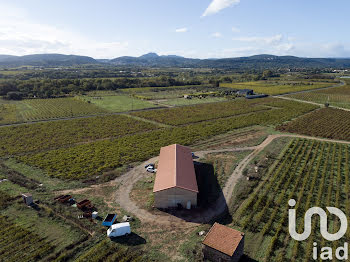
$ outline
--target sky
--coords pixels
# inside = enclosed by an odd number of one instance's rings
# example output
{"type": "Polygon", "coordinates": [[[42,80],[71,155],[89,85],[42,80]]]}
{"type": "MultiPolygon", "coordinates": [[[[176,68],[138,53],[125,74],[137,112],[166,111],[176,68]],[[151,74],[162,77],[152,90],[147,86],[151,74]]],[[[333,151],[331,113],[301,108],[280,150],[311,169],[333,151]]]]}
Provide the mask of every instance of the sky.
{"type": "Polygon", "coordinates": [[[180,0],[59,0],[30,0],[14,0],[8,1],[0,0],[0,54],[21,55],[44,53],[55,53],[84,55],[96,58],[113,58],[121,56],[139,56],[149,52],[155,52],[161,55],[177,55],[195,58],[216,58],[250,56],[259,54],[290,55],[305,57],[350,57],[350,37],[348,33],[350,24],[348,13],[350,6],[350,0],[180,0]]]}

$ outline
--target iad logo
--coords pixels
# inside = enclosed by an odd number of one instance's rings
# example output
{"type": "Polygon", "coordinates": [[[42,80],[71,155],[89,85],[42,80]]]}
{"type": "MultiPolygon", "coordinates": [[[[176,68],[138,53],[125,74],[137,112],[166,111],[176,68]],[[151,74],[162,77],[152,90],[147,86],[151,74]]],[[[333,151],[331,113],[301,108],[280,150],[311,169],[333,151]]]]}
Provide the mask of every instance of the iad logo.
{"type": "MultiPolygon", "coordinates": [[[[296,213],[295,209],[289,209],[289,232],[293,239],[300,241],[306,240],[310,236],[312,227],[311,220],[313,215],[319,215],[320,219],[320,230],[322,237],[329,241],[335,241],[341,239],[347,231],[347,218],[345,214],[339,209],[334,207],[327,207],[327,210],[332,214],[336,215],[340,219],[341,225],[339,231],[336,233],[332,234],[328,232],[327,219],[327,215],[325,211],[321,208],[317,207],[311,207],[306,213],[304,219],[304,233],[300,234],[296,232],[296,213]]],[[[290,207],[294,207],[296,205],[296,201],[294,199],[290,199],[288,203],[290,207]]]]}
{"type": "MultiPolygon", "coordinates": [[[[348,223],[346,215],[339,209],[334,207],[326,207],[329,213],[336,215],[340,220],[340,228],[337,233],[329,233],[327,223],[327,213],[321,208],[317,207],[313,207],[308,209],[304,217],[304,232],[300,234],[296,231],[296,209],[289,209],[289,232],[292,238],[298,241],[304,241],[310,236],[312,228],[312,216],[317,214],[320,218],[320,232],[323,238],[329,241],[335,241],[341,239],[347,231],[348,223]]],[[[335,255],[338,260],[347,260],[348,256],[348,243],[345,243],[344,247],[340,247],[336,249],[336,253],[335,255]],[[340,252],[344,253],[341,256],[340,252]]],[[[331,247],[323,247],[321,249],[320,260],[332,260],[333,252],[331,247]]],[[[314,243],[313,254],[313,259],[318,259],[317,243],[314,243]]],[[[288,203],[290,207],[294,207],[296,205],[296,201],[294,199],[290,199],[288,203]]]]}

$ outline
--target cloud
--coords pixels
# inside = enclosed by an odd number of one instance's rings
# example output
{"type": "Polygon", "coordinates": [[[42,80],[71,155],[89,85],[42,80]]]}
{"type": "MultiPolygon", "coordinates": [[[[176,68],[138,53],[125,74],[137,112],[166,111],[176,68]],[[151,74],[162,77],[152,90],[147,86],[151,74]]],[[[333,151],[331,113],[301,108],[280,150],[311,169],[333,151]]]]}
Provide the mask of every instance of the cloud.
{"type": "Polygon", "coordinates": [[[295,55],[297,51],[297,45],[289,40],[288,37],[278,34],[278,35],[262,37],[263,36],[259,36],[239,37],[233,39],[236,41],[232,47],[221,48],[216,48],[214,51],[206,53],[206,57],[209,58],[215,57],[216,58],[241,57],[255,55],[260,54],[283,55],[295,55]]]}
{"type": "Polygon", "coordinates": [[[240,32],[240,29],[236,27],[232,27],[231,31],[232,29],[232,32],[236,33],[240,32]]]}
{"type": "Polygon", "coordinates": [[[177,33],[184,33],[188,31],[188,28],[184,27],[186,28],[179,28],[174,31],[177,33]]]}
{"type": "Polygon", "coordinates": [[[211,35],[213,38],[221,38],[222,36],[223,35],[219,32],[216,32],[211,35]]]}
{"type": "Polygon", "coordinates": [[[231,6],[236,5],[240,3],[240,0],[212,0],[212,1],[203,14],[202,17],[215,14],[222,10],[231,6]]]}
{"type": "Polygon", "coordinates": [[[234,41],[247,42],[252,42],[268,44],[273,44],[278,43],[282,41],[283,37],[281,34],[279,34],[277,35],[265,37],[254,37],[256,36],[250,37],[237,37],[233,38],[234,41]]]}
{"type": "Polygon", "coordinates": [[[2,13],[0,17],[0,54],[23,55],[38,53],[52,53],[75,54],[91,56],[98,58],[107,58],[120,56],[125,54],[128,49],[129,43],[126,41],[103,41],[90,38],[85,36],[80,33],[69,30],[64,30],[55,26],[51,25],[40,24],[33,21],[23,9],[10,6],[1,5],[2,13]]]}

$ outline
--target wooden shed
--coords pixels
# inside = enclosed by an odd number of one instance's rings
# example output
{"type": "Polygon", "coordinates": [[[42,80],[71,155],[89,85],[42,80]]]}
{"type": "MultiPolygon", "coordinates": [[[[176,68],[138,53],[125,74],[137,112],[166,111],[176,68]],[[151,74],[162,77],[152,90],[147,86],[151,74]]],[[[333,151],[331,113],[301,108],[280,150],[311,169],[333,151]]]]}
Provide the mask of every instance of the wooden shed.
{"type": "Polygon", "coordinates": [[[154,188],[153,188],[155,203],[155,207],[160,208],[168,208],[181,206],[189,209],[197,205],[197,200],[198,188],[191,150],[187,147],[176,144],[161,148],[158,167],[155,180],[154,188]]]}
{"type": "Polygon", "coordinates": [[[207,260],[215,262],[238,262],[242,256],[244,251],[244,233],[228,227],[222,225],[218,223],[215,223],[210,230],[202,243],[203,249],[204,260],[207,260]]]}

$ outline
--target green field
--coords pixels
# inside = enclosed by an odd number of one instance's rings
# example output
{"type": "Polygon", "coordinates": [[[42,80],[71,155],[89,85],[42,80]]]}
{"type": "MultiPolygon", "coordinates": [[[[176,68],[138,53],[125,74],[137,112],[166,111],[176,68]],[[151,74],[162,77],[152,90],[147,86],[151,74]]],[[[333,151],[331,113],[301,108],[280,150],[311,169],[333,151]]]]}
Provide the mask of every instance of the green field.
{"type": "Polygon", "coordinates": [[[94,115],[106,113],[106,111],[94,105],[85,102],[75,98],[57,98],[53,99],[37,99],[25,100],[21,101],[20,105],[21,109],[20,113],[25,121],[31,121],[47,119],[58,118],[65,118],[70,117],[90,115],[94,115]]]}
{"type": "Polygon", "coordinates": [[[168,105],[173,106],[180,106],[191,105],[208,103],[221,102],[226,101],[227,99],[223,97],[208,97],[200,99],[201,98],[184,99],[186,98],[180,97],[182,98],[177,98],[161,100],[160,99],[159,103],[168,105]]]}
{"type": "Polygon", "coordinates": [[[29,99],[18,101],[11,101],[0,99],[0,124],[20,123],[25,122],[45,120],[83,116],[106,114],[108,111],[95,105],[73,97],[68,97],[66,98],[38,99],[29,99]]]}
{"type": "Polygon", "coordinates": [[[253,81],[255,82],[250,82],[228,83],[221,83],[220,86],[221,87],[240,89],[253,89],[255,93],[259,93],[273,95],[282,94],[301,91],[310,90],[320,88],[328,87],[336,84],[336,82],[325,82],[303,81],[285,81],[287,82],[281,81],[253,81]]]}
{"type": "Polygon", "coordinates": [[[0,125],[3,124],[13,123],[18,122],[17,112],[17,108],[15,104],[16,103],[9,103],[0,98],[0,125]]]}
{"type": "Polygon", "coordinates": [[[182,98],[186,94],[193,94],[202,93],[215,92],[223,89],[219,88],[205,85],[196,85],[192,86],[180,86],[158,87],[150,87],[138,88],[122,89],[121,92],[128,94],[141,99],[152,100],[169,99],[173,99],[182,98]]]}
{"type": "Polygon", "coordinates": [[[158,106],[154,104],[144,100],[138,99],[125,95],[107,95],[105,96],[88,97],[86,96],[82,97],[82,100],[87,101],[99,107],[100,108],[109,112],[121,112],[151,108],[158,107],[158,106]]]}

